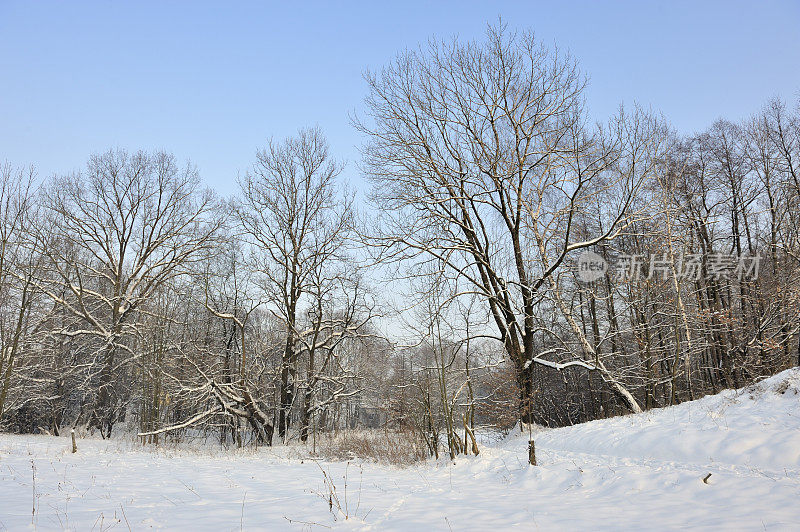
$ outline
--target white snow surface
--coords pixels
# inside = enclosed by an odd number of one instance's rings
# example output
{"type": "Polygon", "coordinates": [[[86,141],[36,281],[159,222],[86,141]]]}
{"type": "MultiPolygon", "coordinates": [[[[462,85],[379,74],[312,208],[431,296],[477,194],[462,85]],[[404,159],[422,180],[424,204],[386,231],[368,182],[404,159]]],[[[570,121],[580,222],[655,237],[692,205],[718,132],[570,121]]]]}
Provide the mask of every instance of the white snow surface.
{"type": "Polygon", "coordinates": [[[800,530],[800,369],[794,368],[746,388],[663,409],[558,429],[535,431],[538,467],[526,464],[528,434],[517,431],[498,443],[482,445],[480,456],[428,462],[401,468],[354,460],[349,463],[312,460],[295,446],[229,451],[217,448],[151,449],[127,442],[78,439],[79,452],[71,455],[68,437],[0,435],[0,530],[109,530],[161,528],[172,530],[459,530],[668,529],[699,527],[722,530],[800,530]],[[334,482],[342,510],[330,508],[323,470],[334,482]]]}

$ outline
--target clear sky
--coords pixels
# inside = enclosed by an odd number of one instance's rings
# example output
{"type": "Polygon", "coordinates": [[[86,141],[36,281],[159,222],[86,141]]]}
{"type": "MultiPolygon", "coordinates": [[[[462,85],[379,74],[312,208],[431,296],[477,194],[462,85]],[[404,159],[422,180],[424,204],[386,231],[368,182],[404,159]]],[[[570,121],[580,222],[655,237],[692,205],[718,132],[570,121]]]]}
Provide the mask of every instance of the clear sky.
{"type": "Polygon", "coordinates": [[[480,37],[486,25],[501,16],[513,28],[532,28],[540,39],[570,50],[591,79],[587,97],[594,118],[605,119],[622,103],[637,101],[664,113],[680,132],[701,130],[720,116],[738,120],[757,110],[771,95],[796,100],[800,94],[800,1],[702,2],[399,2],[391,6],[378,2],[327,3],[305,2],[12,2],[0,0],[0,159],[16,165],[36,164],[42,176],[81,168],[89,154],[112,147],[162,149],[194,162],[209,185],[226,195],[234,192],[236,175],[252,162],[255,150],[272,136],[285,137],[305,125],[320,125],[328,135],[335,155],[349,161],[346,176],[356,187],[360,184],[357,165],[359,136],[351,129],[348,115],[359,109],[366,90],[361,73],[387,63],[397,52],[436,36],[480,37]]]}

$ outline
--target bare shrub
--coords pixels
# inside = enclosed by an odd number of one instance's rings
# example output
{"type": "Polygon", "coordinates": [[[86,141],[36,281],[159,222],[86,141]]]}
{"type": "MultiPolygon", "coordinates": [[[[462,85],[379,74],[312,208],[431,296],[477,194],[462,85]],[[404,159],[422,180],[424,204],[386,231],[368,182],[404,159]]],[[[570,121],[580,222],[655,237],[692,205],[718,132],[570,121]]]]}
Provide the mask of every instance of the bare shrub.
{"type": "Polygon", "coordinates": [[[363,459],[371,461],[399,466],[409,465],[424,460],[428,455],[427,448],[419,439],[417,435],[410,431],[382,430],[372,430],[368,431],[356,431],[334,432],[322,435],[318,443],[317,451],[320,456],[327,459],[336,460],[363,459]]]}

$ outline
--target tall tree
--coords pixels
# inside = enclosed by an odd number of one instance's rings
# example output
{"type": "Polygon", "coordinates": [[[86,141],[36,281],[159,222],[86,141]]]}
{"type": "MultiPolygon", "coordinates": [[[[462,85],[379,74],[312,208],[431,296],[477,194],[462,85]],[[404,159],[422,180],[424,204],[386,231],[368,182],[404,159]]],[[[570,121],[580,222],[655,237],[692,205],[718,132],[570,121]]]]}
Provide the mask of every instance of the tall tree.
{"type": "MultiPolygon", "coordinates": [[[[357,127],[368,137],[363,151],[366,168],[374,183],[374,203],[385,215],[375,242],[386,256],[440,264],[486,302],[500,341],[517,370],[524,417],[529,417],[533,364],[550,362],[538,355],[535,313],[550,279],[572,253],[614,237],[620,231],[637,188],[649,170],[659,142],[652,121],[637,114],[632,122],[622,113],[608,129],[587,127],[582,95],[585,82],[574,61],[567,54],[541,46],[530,33],[511,34],[502,27],[489,27],[485,43],[431,43],[427,49],[403,53],[379,74],[369,74],[368,120],[357,120],[357,127]],[[606,222],[601,232],[581,240],[575,232],[576,218],[599,196],[615,191],[614,203],[604,202],[606,222]]],[[[640,407],[629,393],[623,398],[635,412],[640,407]]]]}
{"type": "MultiPolygon", "coordinates": [[[[344,167],[330,156],[328,143],[319,129],[301,129],[298,134],[281,142],[271,141],[268,147],[258,152],[256,161],[241,181],[242,201],[239,216],[243,231],[251,245],[253,266],[259,277],[259,284],[270,309],[285,325],[285,341],[280,374],[278,420],[278,433],[283,439],[286,435],[297,384],[297,363],[302,348],[303,314],[309,305],[315,309],[314,298],[323,298],[325,290],[319,279],[328,283],[335,277],[328,272],[343,256],[344,248],[352,227],[352,199],[342,193],[336,179],[344,167]]],[[[311,334],[318,333],[322,322],[317,320],[317,326],[311,329],[311,334]]]]}
{"type": "Polygon", "coordinates": [[[42,251],[41,242],[37,240],[31,228],[35,222],[36,207],[33,183],[36,174],[32,168],[27,171],[13,168],[9,163],[0,166],[0,421],[5,413],[10,390],[17,384],[13,376],[16,372],[20,352],[28,341],[41,317],[31,316],[33,306],[38,294],[34,282],[34,276],[40,271],[42,251]]]}
{"type": "Polygon", "coordinates": [[[74,325],[59,331],[63,336],[80,338],[92,346],[91,391],[94,398],[87,419],[89,425],[100,430],[103,436],[108,437],[116,420],[125,412],[127,365],[141,355],[135,347],[139,332],[138,314],[147,299],[165,283],[185,272],[185,266],[200,257],[200,251],[211,244],[218,223],[212,220],[213,197],[210,192],[201,192],[198,174],[192,166],[180,167],[172,155],[161,153],[111,151],[91,157],[84,171],[56,179],[49,188],[46,206],[51,212],[50,225],[40,229],[51,233],[60,244],[48,249],[53,275],[38,284],[75,319],[74,325]]]}

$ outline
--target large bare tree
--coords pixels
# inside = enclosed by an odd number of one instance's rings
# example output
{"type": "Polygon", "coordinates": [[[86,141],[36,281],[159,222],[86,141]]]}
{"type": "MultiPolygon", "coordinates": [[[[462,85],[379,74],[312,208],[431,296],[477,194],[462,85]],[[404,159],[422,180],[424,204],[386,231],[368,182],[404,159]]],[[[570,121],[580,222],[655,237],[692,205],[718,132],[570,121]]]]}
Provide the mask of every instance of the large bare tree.
{"type": "MultiPolygon", "coordinates": [[[[367,138],[363,152],[366,169],[374,184],[374,205],[385,214],[375,242],[385,257],[440,263],[463,285],[463,292],[476,292],[489,308],[499,339],[517,370],[525,411],[532,393],[531,366],[536,363],[552,364],[538,353],[535,312],[550,278],[574,252],[617,236],[625,222],[633,196],[651,165],[657,142],[652,121],[638,113],[632,121],[622,113],[606,128],[588,126],[582,96],[585,82],[574,61],[561,51],[540,45],[530,33],[511,34],[502,26],[489,27],[485,42],[432,43],[426,48],[401,54],[379,74],[368,74],[367,117],[355,123],[367,138]],[[605,223],[598,233],[578,238],[575,221],[585,209],[605,194],[615,202],[603,201],[605,223]]],[[[613,382],[632,411],[640,409],[634,398],[613,382]]]]}
{"type": "Polygon", "coordinates": [[[88,379],[94,400],[87,410],[87,421],[105,436],[109,436],[116,420],[124,413],[126,369],[140,354],[135,347],[138,335],[138,314],[149,297],[168,281],[184,273],[187,265],[198,258],[201,250],[211,244],[217,223],[212,218],[213,196],[208,192],[202,192],[196,170],[191,166],[180,167],[174,157],[165,153],[111,151],[90,158],[86,170],[56,179],[49,188],[46,205],[51,212],[48,226],[40,229],[52,234],[59,244],[48,248],[52,274],[38,285],[74,318],[72,325],[58,332],[69,337],[79,337],[92,346],[93,358],[88,379]]]}
{"type": "Polygon", "coordinates": [[[19,384],[14,376],[16,372],[20,353],[31,338],[32,334],[42,316],[33,315],[32,311],[38,292],[34,284],[34,275],[40,271],[42,253],[41,242],[36,239],[32,229],[36,216],[35,191],[34,187],[35,173],[33,169],[17,169],[6,163],[0,167],[0,421],[6,409],[10,390],[19,384]]]}

